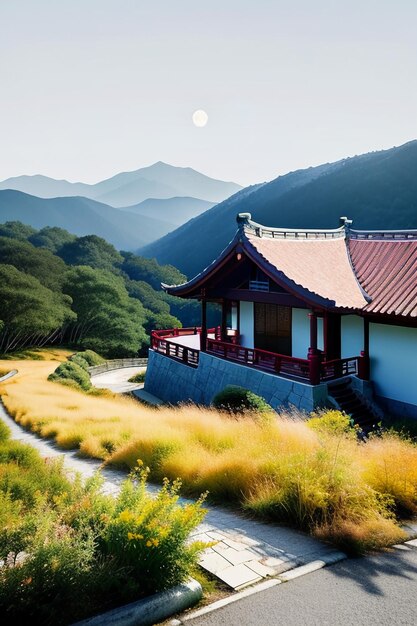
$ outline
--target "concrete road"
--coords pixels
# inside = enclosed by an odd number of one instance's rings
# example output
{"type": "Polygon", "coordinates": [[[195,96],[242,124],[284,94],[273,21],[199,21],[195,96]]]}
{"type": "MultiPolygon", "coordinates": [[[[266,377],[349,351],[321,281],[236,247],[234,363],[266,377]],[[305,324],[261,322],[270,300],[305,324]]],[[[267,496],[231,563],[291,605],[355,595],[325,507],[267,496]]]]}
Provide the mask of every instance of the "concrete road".
{"type": "Polygon", "coordinates": [[[131,367],[127,368],[122,368],[91,376],[91,381],[94,386],[98,388],[106,388],[116,393],[127,393],[143,387],[143,383],[129,383],[128,379],[140,372],[146,370],[146,367],[131,367]]]}
{"type": "Polygon", "coordinates": [[[191,626],[305,626],[417,626],[417,549],[402,546],[387,553],[360,559],[349,559],[241,600],[203,616],[186,622],[191,626]]]}

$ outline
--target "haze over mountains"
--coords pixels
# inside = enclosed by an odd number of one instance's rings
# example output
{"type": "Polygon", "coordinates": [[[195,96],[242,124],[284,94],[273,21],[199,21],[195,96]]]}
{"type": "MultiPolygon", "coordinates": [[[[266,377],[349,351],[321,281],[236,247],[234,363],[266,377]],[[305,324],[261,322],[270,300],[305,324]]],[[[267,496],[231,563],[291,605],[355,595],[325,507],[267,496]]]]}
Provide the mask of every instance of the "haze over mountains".
{"type": "Polygon", "coordinates": [[[131,250],[148,243],[174,229],[177,225],[153,218],[114,208],[102,203],[83,197],[76,197],[40,198],[14,190],[2,190],[0,194],[0,223],[8,221],[20,221],[37,229],[47,226],[57,226],[65,229],[79,236],[94,234],[100,236],[109,241],[118,249],[131,250]]]}
{"type": "Polygon", "coordinates": [[[242,188],[235,183],[216,180],[189,168],[176,167],[162,162],[158,162],[153,165],[130,172],[121,173],[92,185],[78,182],[74,183],[64,180],[58,180],[41,175],[13,177],[0,182],[0,189],[14,189],[43,198],[78,196],[94,199],[114,207],[124,207],[136,204],[150,198],[163,199],[177,197],[192,197],[214,203],[222,201],[242,188]]]}
{"type": "Polygon", "coordinates": [[[293,172],[279,177],[271,182],[247,188],[234,195],[155,242],[140,250],[141,255],[157,258],[158,262],[172,264],[188,276],[192,277],[212,262],[233,237],[236,230],[236,213],[250,212],[254,220],[269,226],[296,228],[331,228],[339,226],[339,216],[347,216],[354,220],[354,227],[358,229],[417,229],[417,141],[412,141],[402,146],[346,159],[336,162],[293,172]]]}
{"type": "Polygon", "coordinates": [[[60,226],[80,236],[90,234],[100,235],[120,249],[133,250],[159,238],[241,188],[238,184],[215,180],[189,168],[179,168],[159,162],[149,167],[130,172],[122,173],[93,185],[57,180],[43,176],[22,176],[8,179],[0,183],[0,222],[18,220],[37,228],[48,226],[60,226]]]}

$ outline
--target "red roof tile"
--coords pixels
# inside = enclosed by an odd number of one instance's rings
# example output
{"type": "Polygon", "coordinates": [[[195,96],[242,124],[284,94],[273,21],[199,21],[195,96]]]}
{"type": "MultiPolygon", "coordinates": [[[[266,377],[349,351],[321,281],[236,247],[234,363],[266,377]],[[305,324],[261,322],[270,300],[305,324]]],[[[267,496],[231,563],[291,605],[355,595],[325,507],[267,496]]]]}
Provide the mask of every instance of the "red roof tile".
{"type": "Polygon", "coordinates": [[[308,239],[294,238],[290,239],[263,237],[247,231],[245,235],[250,243],[264,259],[287,277],[291,281],[312,293],[335,303],[335,307],[354,309],[362,309],[367,303],[361,288],[352,269],[344,237],[332,238],[314,238],[308,239]]]}
{"type": "Polygon", "coordinates": [[[417,317],[417,240],[400,240],[356,239],[349,239],[349,247],[352,263],[357,277],[363,288],[372,300],[365,308],[365,312],[404,316],[417,317]]]}

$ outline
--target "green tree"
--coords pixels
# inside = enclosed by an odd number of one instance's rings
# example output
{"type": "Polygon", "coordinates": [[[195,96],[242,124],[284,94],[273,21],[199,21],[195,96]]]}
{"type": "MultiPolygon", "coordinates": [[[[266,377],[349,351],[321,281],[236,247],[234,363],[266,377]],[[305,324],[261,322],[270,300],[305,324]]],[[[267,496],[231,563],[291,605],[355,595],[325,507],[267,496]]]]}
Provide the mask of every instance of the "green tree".
{"type": "Polygon", "coordinates": [[[66,230],[58,227],[51,227],[47,226],[29,236],[28,240],[36,247],[45,248],[55,253],[65,244],[73,242],[78,238],[66,230]]]}
{"type": "Polygon", "coordinates": [[[0,330],[0,352],[5,353],[29,345],[43,345],[56,339],[68,323],[74,321],[76,316],[70,309],[71,299],[47,288],[36,278],[18,270],[13,265],[0,264],[0,293],[1,313],[3,326],[0,330]]]}
{"type": "Polygon", "coordinates": [[[163,292],[155,290],[147,283],[143,281],[138,281],[126,280],[126,285],[129,295],[134,298],[140,300],[144,307],[155,313],[164,313],[169,314],[170,310],[169,304],[163,300],[163,292]]]}
{"type": "Polygon", "coordinates": [[[61,290],[67,268],[62,260],[51,253],[50,251],[36,248],[30,243],[22,241],[0,237],[0,263],[7,264],[15,266],[18,270],[22,271],[35,277],[45,286],[56,291],[61,290]]]}
{"type": "Polygon", "coordinates": [[[186,281],[186,277],[174,267],[170,265],[159,265],[155,259],[149,259],[135,255],[129,252],[122,252],[123,259],[123,263],[121,267],[122,271],[126,273],[131,280],[144,281],[157,290],[161,288],[161,283],[170,284],[181,284],[186,281]]]}
{"type": "Polygon", "coordinates": [[[128,295],[123,279],[108,271],[96,269],[84,266],[73,267],[68,273],[64,286],[65,292],[69,294],[73,300],[73,308],[77,315],[77,322],[72,326],[69,336],[71,342],[82,345],[108,357],[119,356],[134,356],[146,341],[145,331],[143,325],[145,321],[145,311],[141,303],[128,295]]]}
{"type": "Polygon", "coordinates": [[[86,265],[96,269],[114,270],[119,267],[123,260],[122,257],[113,246],[103,239],[95,235],[90,235],[82,237],[76,238],[75,241],[65,243],[56,253],[69,265],[86,265]]]}
{"type": "Polygon", "coordinates": [[[0,224],[0,237],[7,237],[12,239],[16,239],[26,241],[28,238],[36,233],[36,229],[35,229],[28,225],[26,225],[19,221],[8,221],[3,224],[0,224]]]}

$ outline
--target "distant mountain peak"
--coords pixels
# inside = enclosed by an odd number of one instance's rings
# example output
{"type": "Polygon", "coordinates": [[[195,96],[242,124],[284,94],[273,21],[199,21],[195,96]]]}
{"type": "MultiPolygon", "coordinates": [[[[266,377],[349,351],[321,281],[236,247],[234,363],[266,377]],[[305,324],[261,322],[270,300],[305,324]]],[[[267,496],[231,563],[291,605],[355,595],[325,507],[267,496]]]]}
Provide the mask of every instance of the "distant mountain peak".
{"type": "Polygon", "coordinates": [[[191,168],[171,165],[162,161],[158,161],[153,164],[136,170],[123,172],[93,184],[79,183],[72,183],[64,179],[59,180],[38,174],[29,176],[25,175],[7,179],[0,183],[0,191],[9,188],[43,198],[81,196],[101,201],[117,208],[137,204],[151,197],[162,199],[181,196],[193,197],[210,202],[220,202],[242,188],[236,183],[213,179],[191,168]]]}

